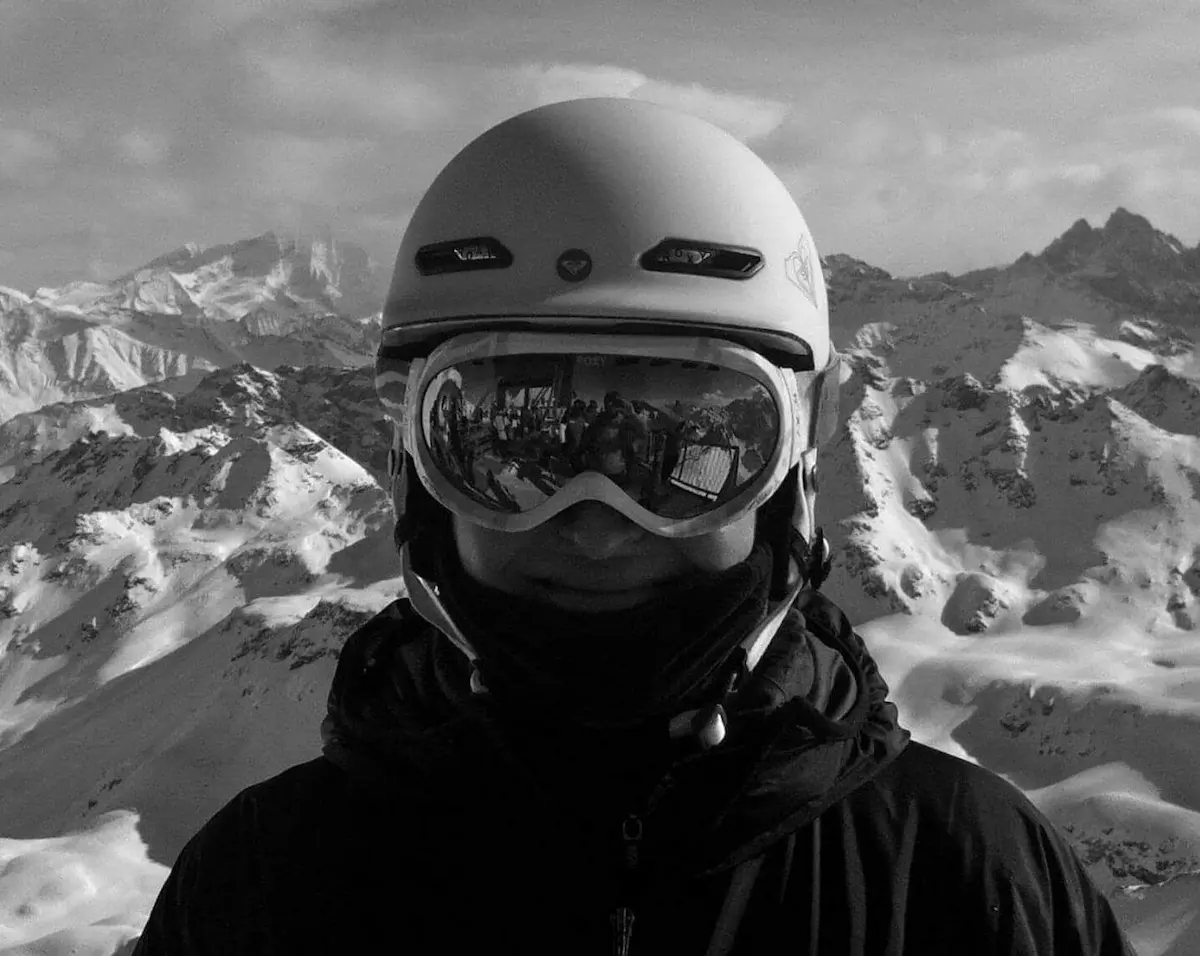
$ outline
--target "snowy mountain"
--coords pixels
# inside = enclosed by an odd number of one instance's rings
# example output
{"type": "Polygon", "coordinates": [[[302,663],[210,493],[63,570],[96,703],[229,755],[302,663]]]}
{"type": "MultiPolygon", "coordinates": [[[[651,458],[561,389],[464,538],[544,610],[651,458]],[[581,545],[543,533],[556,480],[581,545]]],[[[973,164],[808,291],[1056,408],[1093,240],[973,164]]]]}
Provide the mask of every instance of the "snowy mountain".
{"type": "Polygon", "coordinates": [[[1193,770],[1200,745],[1200,653],[1200,366],[1194,341],[1200,321],[1200,255],[1119,209],[1100,230],[1077,224],[1038,256],[1026,255],[1005,269],[901,279],[844,255],[826,259],[837,345],[851,366],[842,390],[847,426],[822,461],[821,517],[835,543],[835,567],[826,589],[862,628],[916,737],[994,769],[1025,790],[1063,827],[1148,952],[1200,952],[1200,779],[1193,770]],[[1192,886],[1184,904],[1170,886],[1192,886]],[[1176,907],[1173,924],[1158,907],[1176,907]]]}
{"type": "Polygon", "coordinates": [[[269,234],[204,250],[191,243],[109,283],[75,282],[58,289],[41,288],[31,295],[0,287],[0,422],[52,402],[96,397],[181,375],[195,377],[213,369],[245,361],[269,369],[281,364],[355,366],[369,363],[378,339],[378,313],[387,277],[360,247],[329,238],[285,239],[269,234]]]}
{"type": "Polygon", "coordinates": [[[150,385],[103,399],[49,406],[0,426],[5,483],[0,484],[0,808],[0,952],[33,952],[23,945],[39,939],[37,952],[111,952],[137,934],[169,863],[195,821],[278,760],[302,760],[318,746],[317,726],[340,644],[361,623],[395,597],[399,585],[389,496],[380,486],[390,431],[381,424],[370,369],[284,368],[277,374],[241,364],[212,372],[182,398],[150,385]],[[72,898],[75,905],[52,904],[47,893],[72,898]]]}
{"type": "MultiPolygon", "coordinates": [[[[834,570],[824,589],[860,626],[916,738],[989,767],[1024,789],[1072,840],[1144,955],[1200,953],[1200,644],[1200,364],[1194,342],[1200,310],[1185,311],[1196,255],[1119,209],[1101,230],[1077,224],[1044,251],[991,271],[903,279],[842,254],[825,259],[837,348],[846,354],[842,428],[822,457],[819,519],[834,543],[834,570]]],[[[388,437],[368,369],[216,362],[219,367],[79,401],[47,401],[0,426],[0,953],[116,952],[136,935],[173,857],[199,825],[239,789],[320,752],[318,729],[341,641],[402,589],[383,477],[388,437]]],[[[157,286],[155,321],[183,330],[236,327],[242,319],[190,312],[231,300],[236,269],[261,277],[274,252],[181,250],[126,278],[148,302],[151,275],[194,276],[231,256],[225,280],[157,286]]],[[[91,324],[120,284],[59,291],[59,308],[43,313],[32,297],[0,293],[0,307],[26,322],[91,324]]]]}

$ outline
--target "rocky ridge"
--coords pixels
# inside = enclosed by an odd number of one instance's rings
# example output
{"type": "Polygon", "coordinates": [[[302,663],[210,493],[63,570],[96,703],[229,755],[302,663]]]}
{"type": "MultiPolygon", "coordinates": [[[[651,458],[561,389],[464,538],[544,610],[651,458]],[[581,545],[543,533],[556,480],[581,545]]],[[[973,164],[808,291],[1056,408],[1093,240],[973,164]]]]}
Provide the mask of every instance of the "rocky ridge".
{"type": "MultiPolygon", "coordinates": [[[[1111,573],[1110,558],[1089,544],[1096,535],[1067,524],[1068,516],[1087,513],[1093,523],[1118,516],[1124,509],[1157,508],[1177,522],[1192,504],[1197,485],[1188,453],[1164,473],[1146,460],[1157,456],[1146,429],[1165,439],[1200,435],[1194,335],[1200,309],[1186,314],[1175,308],[1184,287],[1200,290],[1200,252],[1156,231],[1142,218],[1118,209],[1101,230],[1077,224],[1039,255],[1025,255],[1010,267],[954,277],[944,273],[904,280],[845,255],[823,259],[833,315],[833,336],[849,368],[843,391],[844,426],[823,458],[826,479],[820,503],[823,519],[839,528],[842,547],[830,588],[865,617],[895,611],[916,613],[928,597],[945,603],[944,622],[958,633],[983,633],[1011,607],[1001,585],[974,574],[944,579],[919,553],[886,555],[894,522],[919,521],[918,536],[934,536],[971,513],[974,534],[994,548],[1032,540],[1046,558],[1045,599],[1021,612],[1033,621],[1069,617],[1078,594],[1069,588],[1080,575],[1111,573]],[[1114,286],[1094,283],[1100,265],[1128,276],[1143,291],[1140,308],[1112,294],[1114,286]]],[[[1171,595],[1172,614],[1184,623],[1195,618],[1194,600],[1171,595]]]]}

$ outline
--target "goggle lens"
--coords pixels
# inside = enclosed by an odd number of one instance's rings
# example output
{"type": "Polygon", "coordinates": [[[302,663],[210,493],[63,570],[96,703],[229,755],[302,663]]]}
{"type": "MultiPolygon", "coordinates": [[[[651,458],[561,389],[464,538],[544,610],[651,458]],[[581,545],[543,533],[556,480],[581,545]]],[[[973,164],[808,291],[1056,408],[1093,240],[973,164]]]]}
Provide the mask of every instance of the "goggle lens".
{"type": "Polygon", "coordinates": [[[769,389],[749,374],[706,362],[609,354],[519,354],[469,360],[440,370],[421,394],[419,433],[441,480],[490,512],[517,514],[531,511],[547,501],[575,477],[591,471],[604,475],[644,509],[663,519],[682,520],[703,515],[738,497],[763,477],[779,442],[781,412],[769,389]]]}

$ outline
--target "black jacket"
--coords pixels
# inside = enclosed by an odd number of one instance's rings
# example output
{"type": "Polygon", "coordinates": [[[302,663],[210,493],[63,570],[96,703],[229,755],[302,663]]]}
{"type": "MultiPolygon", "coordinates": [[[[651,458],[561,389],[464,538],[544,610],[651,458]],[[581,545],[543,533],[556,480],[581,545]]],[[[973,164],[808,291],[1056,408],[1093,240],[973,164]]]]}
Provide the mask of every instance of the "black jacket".
{"type": "Polygon", "coordinates": [[[877,669],[844,615],[821,594],[806,592],[731,707],[729,738],[707,753],[666,741],[666,734],[588,735],[497,713],[489,700],[470,695],[464,658],[400,600],[349,638],[341,654],[323,727],[324,754],[243,791],[213,817],[184,848],[159,896],[134,956],[330,953],[459,954],[613,954],[616,916],[632,913],[631,956],[752,954],[1132,956],[1110,908],[1062,837],[1017,789],[982,768],[908,740],[877,669]]]}

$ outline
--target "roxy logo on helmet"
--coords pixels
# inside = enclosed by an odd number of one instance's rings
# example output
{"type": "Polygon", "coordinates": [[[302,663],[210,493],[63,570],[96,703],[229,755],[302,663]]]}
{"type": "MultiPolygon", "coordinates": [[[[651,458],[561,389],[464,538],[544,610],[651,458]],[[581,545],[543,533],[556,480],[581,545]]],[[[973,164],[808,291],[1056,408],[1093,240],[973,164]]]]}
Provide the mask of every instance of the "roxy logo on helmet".
{"type": "Polygon", "coordinates": [[[747,248],[675,237],[668,237],[643,253],[638,262],[645,271],[741,280],[754,276],[763,266],[763,256],[756,250],[747,248]]]}
{"type": "Polygon", "coordinates": [[[798,240],[796,249],[788,255],[784,261],[785,275],[805,296],[816,307],[817,303],[814,282],[813,265],[810,251],[811,247],[806,235],[802,235],[798,240]]]}
{"type": "Polygon", "coordinates": [[[673,247],[663,251],[660,261],[665,263],[699,265],[712,257],[713,252],[694,248],[673,247]]]}
{"type": "Polygon", "coordinates": [[[511,252],[493,237],[477,236],[428,244],[421,247],[415,255],[414,262],[417,269],[424,276],[483,270],[508,268],[512,265],[513,259],[511,252]]]}
{"type": "Polygon", "coordinates": [[[556,265],[557,273],[564,281],[573,282],[580,282],[588,277],[592,269],[592,261],[590,255],[582,249],[573,248],[565,251],[558,257],[556,265]]]}
{"type": "Polygon", "coordinates": [[[485,245],[467,245],[453,250],[456,257],[461,261],[473,261],[490,260],[499,258],[495,252],[485,245]]]}

